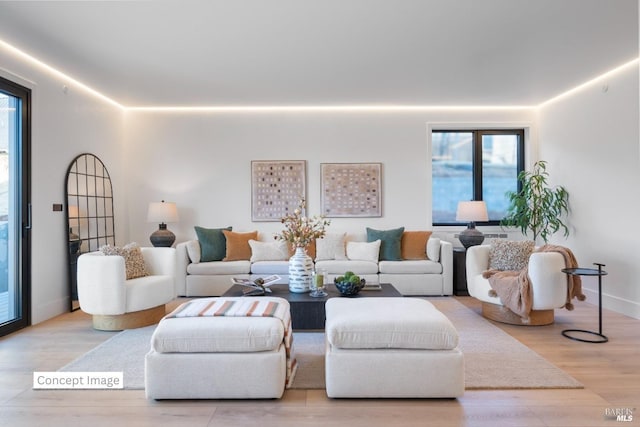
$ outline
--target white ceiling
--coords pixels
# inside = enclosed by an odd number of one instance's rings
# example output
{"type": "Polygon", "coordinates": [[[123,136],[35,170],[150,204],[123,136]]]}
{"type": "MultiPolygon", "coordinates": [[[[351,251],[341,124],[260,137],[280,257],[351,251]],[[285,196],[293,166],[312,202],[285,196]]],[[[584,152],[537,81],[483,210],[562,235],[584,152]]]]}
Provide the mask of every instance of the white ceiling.
{"type": "Polygon", "coordinates": [[[638,0],[226,0],[54,1],[0,1],[0,38],[124,105],[129,106],[192,106],[389,105],[535,105],[624,63],[638,57],[638,0]]]}

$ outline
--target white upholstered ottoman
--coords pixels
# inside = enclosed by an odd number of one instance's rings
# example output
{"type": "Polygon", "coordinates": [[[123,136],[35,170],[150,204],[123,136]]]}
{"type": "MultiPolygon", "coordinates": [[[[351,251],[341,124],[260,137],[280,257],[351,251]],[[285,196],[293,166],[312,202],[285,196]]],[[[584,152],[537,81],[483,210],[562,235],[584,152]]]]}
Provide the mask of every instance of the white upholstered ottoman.
{"type": "Polygon", "coordinates": [[[280,398],[284,391],[287,375],[289,342],[291,332],[289,303],[280,297],[238,298],[204,298],[185,303],[161,320],[151,339],[151,349],[145,358],[145,387],[147,399],[233,399],[280,398]],[[246,305],[261,304],[252,308],[246,305]]]}
{"type": "Polygon", "coordinates": [[[462,352],[458,348],[458,334],[451,322],[428,301],[415,298],[333,298],[326,302],[326,336],[327,342],[325,358],[327,396],[334,398],[452,398],[461,396],[464,391],[464,361],[462,352]]]}

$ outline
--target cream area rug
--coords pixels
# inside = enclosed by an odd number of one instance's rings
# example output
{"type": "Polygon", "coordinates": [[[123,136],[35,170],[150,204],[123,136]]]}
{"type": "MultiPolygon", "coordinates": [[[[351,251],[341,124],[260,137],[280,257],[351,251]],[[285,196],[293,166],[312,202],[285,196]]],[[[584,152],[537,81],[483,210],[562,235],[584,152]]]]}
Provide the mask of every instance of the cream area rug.
{"type": "MultiPolygon", "coordinates": [[[[512,389],[545,388],[583,388],[582,384],[554,365],[453,298],[425,298],[430,301],[450,319],[458,331],[460,338],[459,346],[465,357],[465,379],[466,389],[512,389]]],[[[115,371],[124,373],[124,385],[126,389],[144,389],[144,356],[149,350],[149,342],[155,326],[119,332],[100,345],[59,370],[62,371],[115,371]]],[[[325,389],[324,376],[324,334],[320,332],[296,332],[294,334],[294,347],[298,365],[298,369],[292,388],[303,389],[325,389]]]]}

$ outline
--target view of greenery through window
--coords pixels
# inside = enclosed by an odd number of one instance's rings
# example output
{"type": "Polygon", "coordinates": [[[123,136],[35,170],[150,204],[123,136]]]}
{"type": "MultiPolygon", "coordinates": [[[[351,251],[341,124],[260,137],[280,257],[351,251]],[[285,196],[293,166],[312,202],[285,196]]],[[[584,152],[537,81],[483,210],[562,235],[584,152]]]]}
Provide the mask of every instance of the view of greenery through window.
{"type": "Polygon", "coordinates": [[[517,191],[517,176],[523,165],[523,130],[501,131],[481,130],[483,131],[433,131],[432,136],[432,212],[434,225],[454,224],[458,202],[468,200],[482,200],[486,202],[490,222],[498,222],[505,216],[508,206],[507,191],[517,191]]]}

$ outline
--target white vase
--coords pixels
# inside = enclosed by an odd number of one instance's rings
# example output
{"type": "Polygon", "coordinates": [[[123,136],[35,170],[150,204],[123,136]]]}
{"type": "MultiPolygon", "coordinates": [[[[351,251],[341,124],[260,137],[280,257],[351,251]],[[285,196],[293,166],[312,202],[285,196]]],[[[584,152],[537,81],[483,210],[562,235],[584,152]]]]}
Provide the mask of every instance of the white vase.
{"type": "Polygon", "coordinates": [[[304,247],[297,247],[294,255],[289,259],[289,288],[290,292],[299,293],[309,292],[312,279],[313,262],[310,256],[308,256],[304,247]]]}

